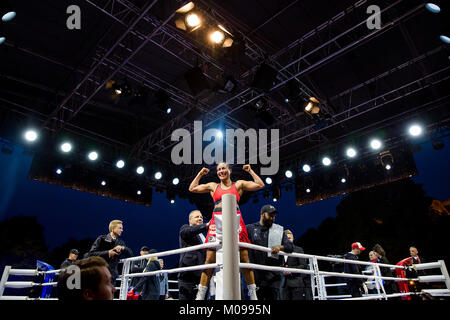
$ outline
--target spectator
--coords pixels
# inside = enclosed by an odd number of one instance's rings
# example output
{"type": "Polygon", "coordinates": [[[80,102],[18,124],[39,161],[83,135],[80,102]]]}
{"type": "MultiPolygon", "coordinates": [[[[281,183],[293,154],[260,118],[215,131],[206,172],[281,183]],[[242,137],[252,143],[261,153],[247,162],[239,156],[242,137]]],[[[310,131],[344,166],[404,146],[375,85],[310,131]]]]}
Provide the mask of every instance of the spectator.
{"type": "MultiPolygon", "coordinates": [[[[203,244],[205,240],[203,233],[207,231],[210,223],[203,223],[203,218],[202,214],[199,210],[195,210],[189,213],[189,223],[182,226],[179,233],[179,244],[181,248],[184,248],[203,244]]],[[[179,300],[195,300],[197,292],[196,288],[200,281],[202,270],[197,271],[181,272],[178,276],[179,300]]],[[[191,251],[180,254],[179,267],[186,267],[200,265],[204,263],[206,258],[206,253],[204,249],[198,249],[200,250],[191,251]]]]}
{"type": "MultiPolygon", "coordinates": [[[[375,244],[372,250],[373,250],[378,258],[378,263],[386,264],[390,264],[389,260],[386,257],[386,253],[384,249],[379,244],[375,244]]],[[[398,292],[397,287],[395,281],[389,280],[385,280],[384,283],[385,290],[387,294],[395,293],[398,292]]],[[[380,267],[381,275],[384,277],[394,277],[393,273],[389,267],[380,267]]]]}
{"type": "MultiPolygon", "coordinates": [[[[282,300],[307,300],[307,295],[304,280],[306,278],[310,278],[310,274],[304,274],[287,272],[283,272],[281,279],[281,288],[280,286],[282,300]]],[[[285,267],[301,269],[308,269],[308,260],[304,258],[293,257],[283,256],[284,264],[285,267]]],[[[293,253],[304,253],[303,248],[298,246],[294,245],[294,238],[293,233],[289,230],[285,230],[285,233],[289,240],[293,245],[293,253]]]]}
{"type": "MultiPolygon", "coordinates": [[[[361,297],[362,295],[361,290],[363,289],[363,285],[364,281],[360,278],[347,278],[347,287],[352,297],[361,297]]],[[[357,261],[358,257],[365,248],[358,242],[354,242],[351,247],[352,250],[344,255],[344,259],[357,261]]],[[[349,263],[344,263],[344,273],[353,274],[361,274],[361,270],[359,264],[349,263]]]]}
{"type": "MultiPolygon", "coordinates": [[[[140,294],[142,300],[159,300],[160,296],[160,290],[159,275],[152,275],[140,277],[139,281],[134,288],[134,292],[140,294]]],[[[148,259],[148,262],[143,272],[151,272],[156,271],[161,269],[161,266],[156,256],[148,259]]],[[[154,249],[149,250],[149,254],[158,252],[154,249]]]]}
{"type": "MultiPolygon", "coordinates": [[[[130,273],[138,273],[143,272],[147,263],[147,259],[143,259],[136,261],[134,261],[130,271],[132,272],[130,273]]],[[[149,254],[149,249],[147,246],[143,246],[140,250],[140,256],[143,256],[149,254]]],[[[139,277],[133,277],[130,284],[130,287],[134,287],[138,282],[139,281],[139,277]]]]}
{"type": "Polygon", "coordinates": [[[122,221],[118,220],[112,220],[109,225],[109,233],[105,235],[102,235],[97,238],[89,251],[89,256],[99,256],[105,259],[109,265],[109,269],[110,271],[113,284],[115,284],[116,279],[118,276],[118,263],[120,259],[124,256],[133,256],[131,249],[127,248],[124,241],[120,237],[123,231],[123,225],[122,221]]]}
{"type": "Polygon", "coordinates": [[[111,281],[111,275],[106,261],[102,258],[97,256],[93,256],[81,260],[75,261],[73,265],[78,267],[80,272],[79,287],[77,289],[75,280],[73,284],[70,277],[76,276],[76,274],[69,272],[61,272],[57,286],[58,299],[62,301],[102,300],[113,300],[115,290],[116,290],[111,281]],[[69,286],[69,282],[75,286],[69,286]]]}
{"type": "Polygon", "coordinates": [[[68,259],[67,257],[62,264],[61,263],[60,269],[62,269],[66,268],[72,264],[76,261],[79,254],[78,250],[76,249],[71,249],[69,253],[68,259]]]}
{"type": "MultiPolygon", "coordinates": [[[[160,275],[159,273],[160,291],[160,295],[159,300],[165,300],[169,298],[168,278],[168,274],[166,273],[161,273],[160,275]]],[[[160,264],[161,270],[163,269],[164,265],[164,261],[163,259],[159,259],[158,261],[160,264]]]]}
{"type": "MultiPolygon", "coordinates": [[[[288,238],[284,232],[282,226],[274,223],[276,214],[278,213],[277,209],[271,205],[265,205],[261,208],[260,217],[260,221],[247,226],[250,242],[257,245],[272,248],[271,253],[264,252],[257,250],[249,250],[250,263],[272,266],[283,266],[284,257],[277,255],[281,250],[290,254],[293,250],[293,243],[288,238]]],[[[280,288],[281,276],[280,272],[276,272],[255,270],[255,278],[258,289],[258,299],[263,300],[280,300],[280,288]]]]}

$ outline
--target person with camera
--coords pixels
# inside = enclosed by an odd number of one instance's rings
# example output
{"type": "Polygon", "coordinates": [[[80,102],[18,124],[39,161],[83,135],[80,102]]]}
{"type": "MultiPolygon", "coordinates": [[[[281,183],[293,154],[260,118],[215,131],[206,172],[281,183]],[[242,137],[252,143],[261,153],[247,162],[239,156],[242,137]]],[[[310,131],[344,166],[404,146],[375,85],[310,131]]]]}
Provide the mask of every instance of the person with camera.
{"type": "Polygon", "coordinates": [[[133,255],[132,250],[126,246],[124,240],[120,237],[123,232],[123,225],[122,221],[118,220],[112,220],[109,225],[109,233],[105,235],[100,235],[94,242],[90,250],[89,251],[88,256],[99,256],[105,259],[109,266],[108,268],[111,274],[111,280],[114,285],[118,274],[118,263],[121,258],[129,257],[133,255]]]}

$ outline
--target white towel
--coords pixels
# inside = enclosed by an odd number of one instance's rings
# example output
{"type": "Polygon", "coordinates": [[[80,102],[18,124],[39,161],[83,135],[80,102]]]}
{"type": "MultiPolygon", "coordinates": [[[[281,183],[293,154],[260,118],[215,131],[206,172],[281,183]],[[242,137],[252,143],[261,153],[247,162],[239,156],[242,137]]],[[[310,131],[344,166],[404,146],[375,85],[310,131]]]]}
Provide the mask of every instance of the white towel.
{"type": "MultiPolygon", "coordinates": [[[[280,225],[274,223],[269,230],[268,239],[268,247],[271,248],[274,246],[278,246],[282,244],[283,234],[284,228],[280,225]]],[[[278,258],[278,254],[273,254],[269,251],[268,256],[269,257],[278,258]]]]}

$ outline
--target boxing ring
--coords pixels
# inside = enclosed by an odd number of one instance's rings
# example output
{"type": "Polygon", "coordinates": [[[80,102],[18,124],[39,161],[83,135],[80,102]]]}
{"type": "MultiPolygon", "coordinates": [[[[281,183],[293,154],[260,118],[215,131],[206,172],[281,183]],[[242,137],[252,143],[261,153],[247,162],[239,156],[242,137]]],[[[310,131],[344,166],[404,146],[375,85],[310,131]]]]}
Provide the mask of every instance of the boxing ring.
{"type": "MultiPolygon", "coordinates": [[[[120,283],[118,300],[126,300],[132,278],[151,276],[165,273],[170,274],[197,270],[216,269],[215,284],[215,300],[241,300],[241,287],[240,268],[279,272],[287,272],[310,275],[313,300],[386,300],[399,297],[403,299],[413,295],[427,294],[433,297],[450,297],[450,279],[444,260],[407,266],[358,261],[307,254],[278,252],[279,255],[305,259],[309,260],[309,269],[301,269],[270,266],[239,262],[239,247],[271,253],[271,249],[253,244],[238,242],[238,232],[239,221],[236,212],[236,200],[233,194],[225,194],[222,200],[222,237],[221,241],[134,257],[120,260],[123,265],[120,283]],[[158,270],[150,272],[130,273],[130,267],[134,261],[156,257],[163,257],[201,249],[209,248],[216,248],[216,263],[188,267],[158,270]],[[375,293],[365,293],[360,297],[354,298],[349,295],[331,295],[327,293],[327,288],[346,286],[346,283],[327,283],[326,279],[331,277],[341,278],[357,278],[373,285],[375,293]],[[441,283],[442,289],[423,289],[419,292],[402,292],[391,294],[387,294],[382,280],[405,284],[411,281],[419,283],[441,283]],[[374,271],[370,274],[351,274],[319,270],[319,261],[332,262],[346,264],[357,264],[361,266],[370,266],[374,271]],[[388,268],[392,270],[423,270],[438,269],[440,274],[419,276],[414,278],[381,276],[380,267],[388,268]]],[[[16,269],[6,266],[0,282],[0,300],[57,300],[49,297],[32,298],[24,296],[3,295],[5,288],[22,288],[56,286],[58,282],[38,283],[27,281],[8,281],[9,275],[24,276],[30,276],[54,274],[59,274],[61,270],[44,271],[21,269],[16,269]]]]}

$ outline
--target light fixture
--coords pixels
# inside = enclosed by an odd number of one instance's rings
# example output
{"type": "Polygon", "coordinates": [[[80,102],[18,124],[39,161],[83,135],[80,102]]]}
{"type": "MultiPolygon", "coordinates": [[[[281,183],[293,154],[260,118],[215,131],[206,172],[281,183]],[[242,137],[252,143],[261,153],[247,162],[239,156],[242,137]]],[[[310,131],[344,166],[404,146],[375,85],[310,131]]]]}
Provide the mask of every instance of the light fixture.
{"type": "Polygon", "coordinates": [[[325,156],[322,160],[323,165],[328,166],[331,164],[331,160],[330,158],[325,156]]]}
{"type": "Polygon", "coordinates": [[[66,153],[70,152],[72,149],[72,145],[68,142],[63,143],[60,147],[61,151],[65,152],[66,153]]]}
{"type": "Polygon", "coordinates": [[[33,142],[37,140],[38,136],[37,132],[34,130],[30,129],[25,132],[24,137],[28,142],[33,142]]]}
{"type": "Polygon", "coordinates": [[[310,97],[305,106],[304,110],[308,113],[315,114],[319,113],[320,109],[319,105],[320,103],[316,98],[312,97],[310,97]]]}
{"type": "Polygon", "coordinates": [[[291,178],[293,175],[292,171],[288,170],[285,171],[285,175],[287,178],[291,178]]]}
{"type": "Polygon", "coordinates": [[[302,168],[304,172],[310,172],[311,168],[308,164],[304,164],[302,168]]]}
{"type": "Polygon", "coordinates": [[[409,128],[409,134],[414,137],[420,136],[422,133],[422,127],[416,124],[415,125],[411,125],[409,128]]]}
{"type": "Polygon", "coordinates": [[[193,2],[190,2],[180,8],[176,10],[176,13],[186,13],[192,10],[195,6],[193,2]]]}
{"type": "Polygon", "coordinates": [[[179,178],[174,178],[172,181],[172,182],[174,185],[178,185],[179,181],[179,178]]]}
{"type": "Polygon", "coordinates": [[[201,22],[201,21],[199,17],[196,13],[190,13],[186,15],[186,19],[185,20],[188,27],[193,28],[200,26],[201,22]]]}
{"type": "Polygon", "coordinates": [[[381,163],[384,167],[386,170],[390,170],[393,166],[394,160],[392,154],[389,152],[391,151],[385,151],[381,153],[380,152],[380,157],[381,163]]]}
{"type": "Polygon", "coordinates": [[[273,198],[273,202],[277,202],[277,198],[273,198]]]}
{"type": "Polygon", "coordinates": [[[271,184],[272,183],[272,179],[269,177],[268,176],[265,180],[267,184],[271,184]]]}
{"type": "Polygon", "coordinates": [[[4,22],[8,22],[12,20],[16,17],[16,12],[13,8],[10,3],[10,1],[4,0],[2,0],[2,4],[0,6],[0,14],[2,18],[0,19],[4,22]]]}
{"type": "Polygon", "coordinates": [[[98,159],[98,153],[94,151],[93,151],[89,153],[88,156],[89,160],[94,161],[98,159]]]}
{"type": "Polygon", "coordinates": [[[450,38],[448,36],[442,35],[440,36],[440,40],[447,44],[450,44],[450,38]]]}
{"type": "Polygon", "coordinates": [[[223,137],[223,134],[221,130],[217,130],[216,135],[216,137],[221,138],[223,137]]]}
{"type": "Polygon", "coordinates": [[[116,163],[116,167],[120,169],[124,167],[125,166],[125,162],[122,160],[118,160],[116,163]]]}
{"type": "Polygon", "coordinates": [[[102,180],[101,183],[102,186],[105,186],[106,185],[106,181],[104,180],[102,180]]]}
{"type": "Polygon", "coordinates": [[[357,153],[355,149],[352,147],[351,147],[347,149],[346,154],[347,156],[351,158],[355,157],[357,153]]]}
{"type": "Polygon", "coordinates": [[[62,171],[59,167],[56,171],[56,172],[58,175],[62,174],[62,171]]]}
{"type": "Polygon", "coordinates": [[[170,114],[172,110],[169,106],[166,111],[167,114],[170,114]]]}
{"type": "Polygon", "coordinates": [[[307,193],[310,193],[311,191],[308,187],[306,190],[307,193]]]}
{"type": "Polygon", "coordinates": [[[225,36],[224,32],[218,30],[214,30],[216,31],[211,32],[209,36],[210,41],[211,41],[216,44],[222,44],[225,38],[225,36]]]}
{"type": "Polygon", "coordinates": [[[158,171],[159,172],[156,172],[154,176],[156,180],[157,178],[157,180],[161,179],[162,175],[162,173],[158,171]]]}
{"type": "Polygon", "coordinates": [[[342,178],[341,181],[341,183],[346,183],[346,179],[344,178],[342,178]]]}
{"type": "Polygon", "coordinates": [[[141,190],[137,190],[137,195],[141,195],[142,194],[141,190]]]}
{"type": "Polygon", "coordinates": [[[171,204],[175,203],[175,201],[176,200],[172,199],[170,201],[171,204]]]}
{"type": "Polygon", "coordinates": [[[0,45],[4,43],[6,41],[6,37],[0,36],[0,45]]]}
{"type": "Polygon", "coordinates": [[[426,3],[425,5],[426,9],[433,13],[439,13],[440,11],[440,7],[437,5],[433,3],[426,3]]]}
{"type": "Polygon", "coordinates": [[[377,150],[381,148],[382,144],[380,140],[376,139],[372,139],[374,140],[371,140],[370,145],[373,150],[377,150]]]}
{"type": "Polygon", "coordinates": [[[145,173],[143,172],[145,171],[143,166],[139,166],[138,168],[137,166],[136,172],[141,175],[141,174],[145,173]]]}

